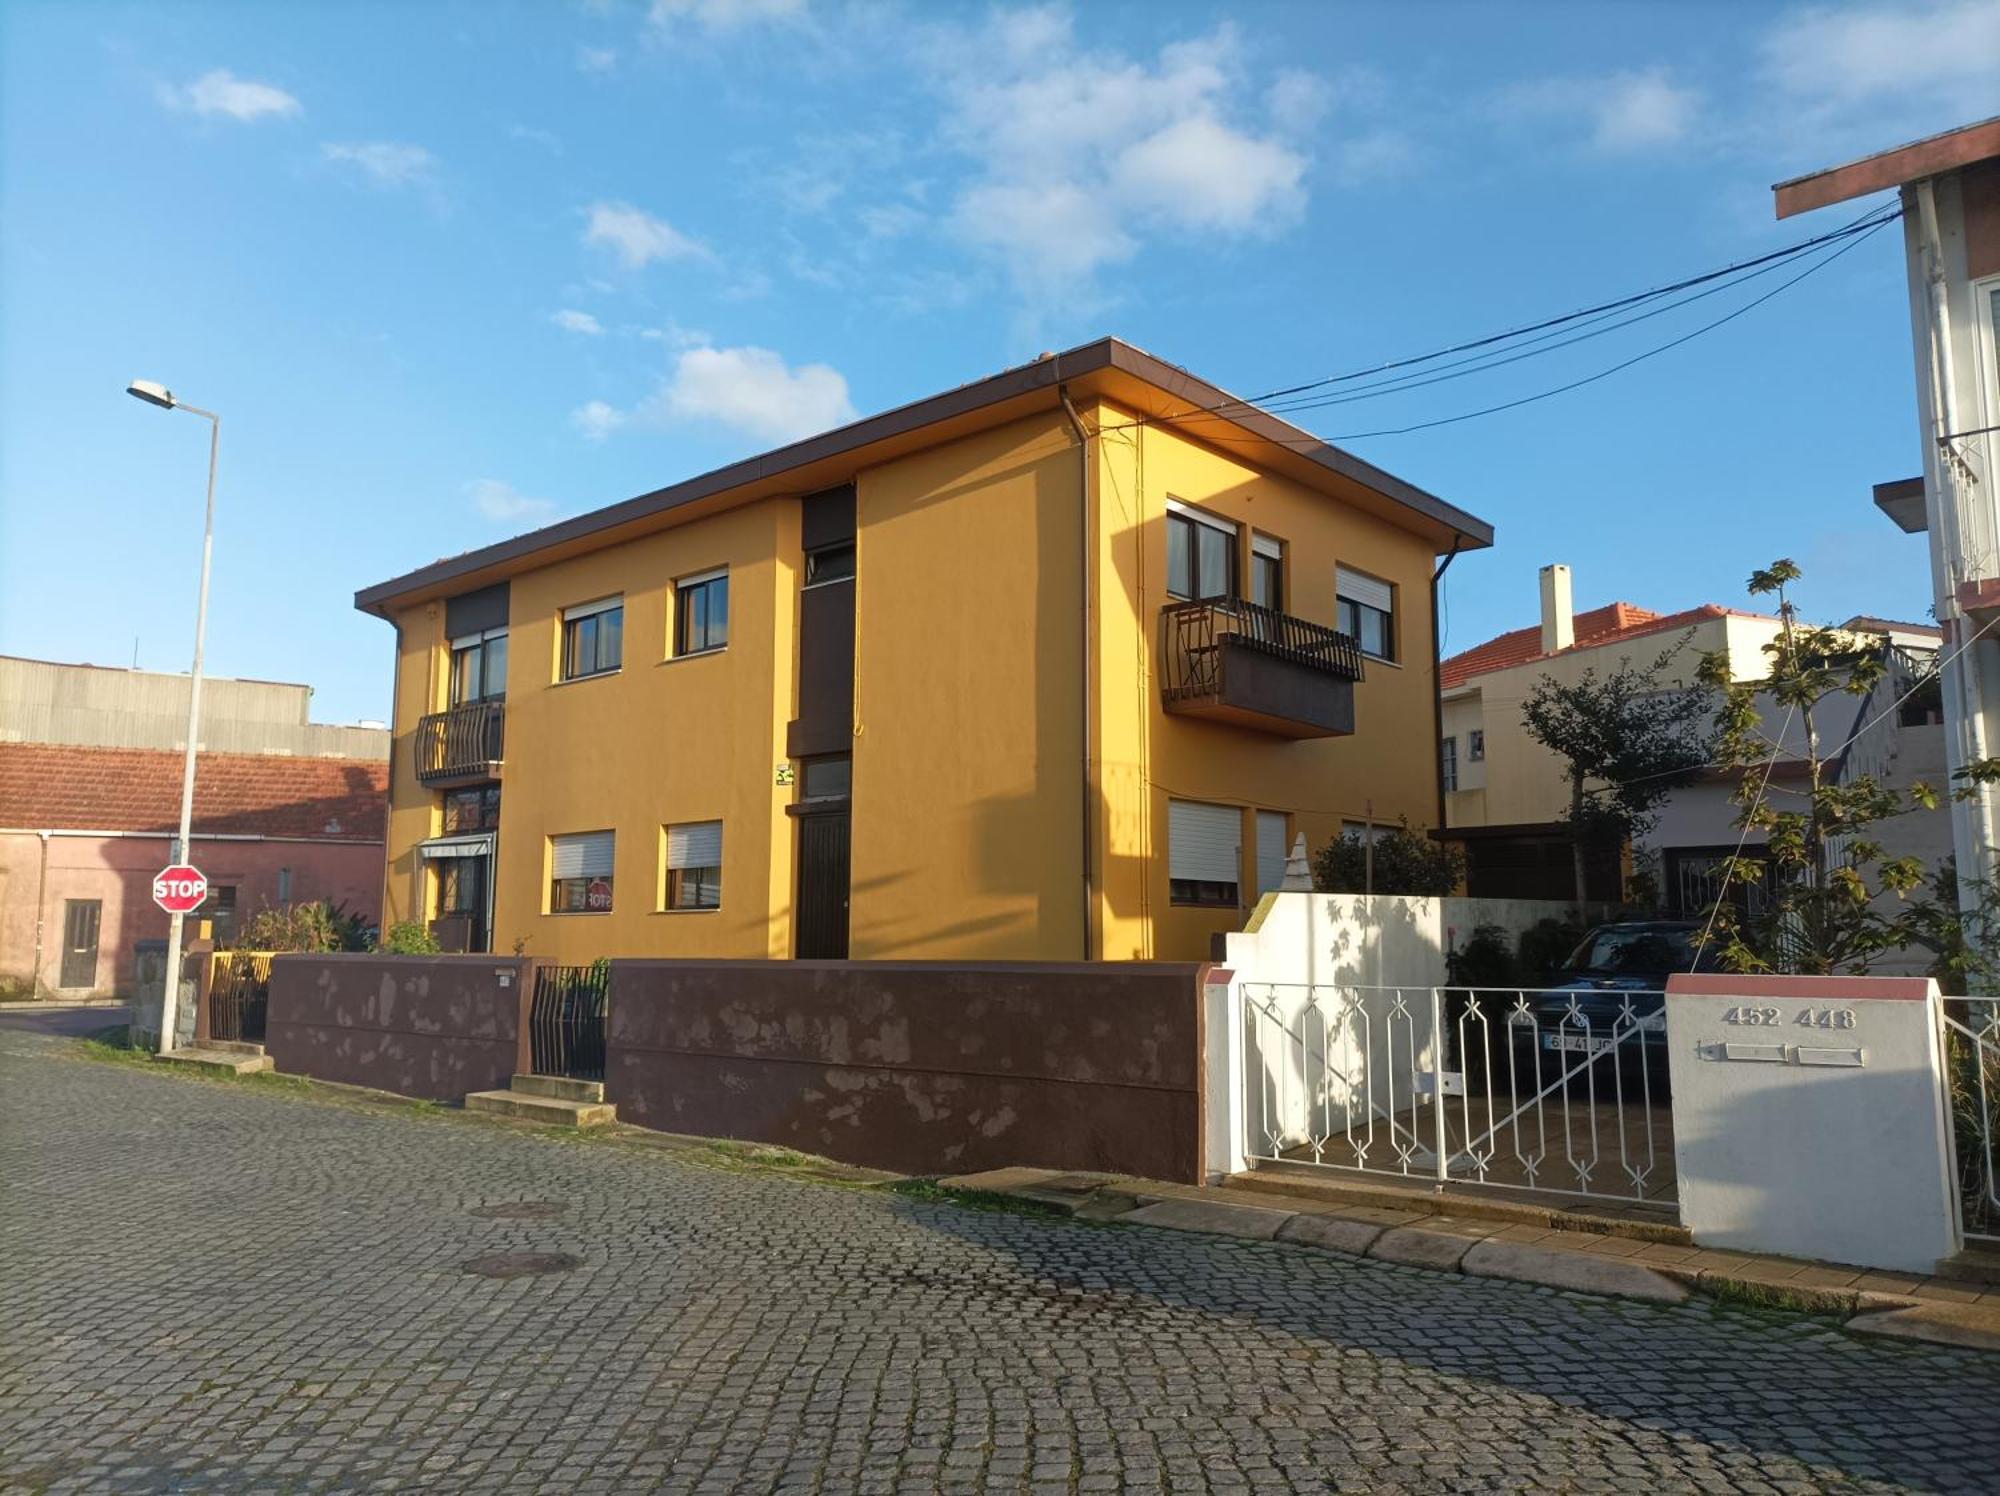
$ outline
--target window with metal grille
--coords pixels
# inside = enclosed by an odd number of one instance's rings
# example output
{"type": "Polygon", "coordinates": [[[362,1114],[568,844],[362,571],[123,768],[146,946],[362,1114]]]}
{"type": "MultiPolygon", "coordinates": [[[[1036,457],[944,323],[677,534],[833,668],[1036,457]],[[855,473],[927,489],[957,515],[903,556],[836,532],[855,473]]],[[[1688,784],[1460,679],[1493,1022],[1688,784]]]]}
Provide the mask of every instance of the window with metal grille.
{"type": "Polygon", "coordinates": [[[718,650],[726,646],[728,638],[728,577],[726,568],[679,580],[675,583],[676,619],[675,656],[682,656],[718,650]]]}
{"type": "Polygon", "coordinates": [[[1169,802],[1168,850],[1171,901],[1175,903],[1235,907],[1240,899],[1242,812],[1233,806],[1174,800],[1169,802]]]}
{"type": "Polygon", "coordinates": [[[611,911],[615,854],[615,832],[604,830],[551,837],[550,842],[551,883],[549,913],[598,913],[611,911]]]}
{"type": "Polygon", "coordinates": [[[722,880],[722,821],[676,824],[665,828],[665,876],[661,907],[671,910],[715,909],[720,907],[722,880]]]}
{"type": "Polygon", "coordinates": [[[622,662],[622,596],[565,609],[563,613],[562,680],[573,680],[619,670],[622,662]]]}

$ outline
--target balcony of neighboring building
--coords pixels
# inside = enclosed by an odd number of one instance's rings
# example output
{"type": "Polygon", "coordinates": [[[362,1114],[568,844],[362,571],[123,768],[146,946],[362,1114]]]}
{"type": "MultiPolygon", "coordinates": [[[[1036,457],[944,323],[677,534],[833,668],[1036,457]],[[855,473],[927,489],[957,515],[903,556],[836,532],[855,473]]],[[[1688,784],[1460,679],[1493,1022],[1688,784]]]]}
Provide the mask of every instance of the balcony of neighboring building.
{"type": "Polygon", "coordinates": [[[1363,653],[1356,640],[1340,631],[1234,598],[1170,604],[1160,613],[1162,701],[1169,714],[1201,718],[1296,740],[1351,734],[1354,730],[1353,685],[1363,678],[1363,653]]]}
{"type": "Polygon", "coordinates": [[[419,781],[433,789],[496,780],[501,776],[504,753],[504,700],[497,698],[466,703],[424,716],[418,721],[416,739],[416,770],[419,781]]]}

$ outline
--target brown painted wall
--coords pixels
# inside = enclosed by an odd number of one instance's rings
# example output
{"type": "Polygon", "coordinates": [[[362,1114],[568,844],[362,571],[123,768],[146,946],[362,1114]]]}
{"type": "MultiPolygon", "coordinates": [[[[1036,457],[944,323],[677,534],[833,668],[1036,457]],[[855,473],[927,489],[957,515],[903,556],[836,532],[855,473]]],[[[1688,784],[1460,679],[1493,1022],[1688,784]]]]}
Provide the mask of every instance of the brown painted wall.
{"type": "Polygon", "coordinates": [[[459,1101],[469,1092],[507,1087],[511,1075],[527,1068],[525,1012],[534,986],[533,960],[485,956],[421,957],[358,955],[286,955],[274,960],[269,995],[266,1047],[278,1071],[386,1090],[413,1097],[459,1101]]]}
{"type": "Polygon", "coordinates": [[[613,962],[606,1089],[622,1120],[655,1129],[784,1145],[854,1163],[914,1173],[953,1173],[1016,1165],[1112,1171],[1192,1183],[1202,1180],[1200,965],[1192,963],[1015,963],[652,961],[613,962]]]}

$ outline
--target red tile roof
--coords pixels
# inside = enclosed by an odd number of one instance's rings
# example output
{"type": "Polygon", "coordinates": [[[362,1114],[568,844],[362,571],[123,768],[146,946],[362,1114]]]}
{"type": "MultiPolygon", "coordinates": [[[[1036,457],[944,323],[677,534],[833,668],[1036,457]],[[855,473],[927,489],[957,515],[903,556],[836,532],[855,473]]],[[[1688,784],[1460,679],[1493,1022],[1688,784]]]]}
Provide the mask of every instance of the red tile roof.
{"type": "MultiPolygon", "coordinates": [[[[1604,607],[1574,614],[1575,649],[1589,648],[1683,628],[1721,617],[1768,618],[1763,615],[1707,604],[1670,614],[1662,614],[1621,601],[1604,607]]],[[[1441,686],[1449,689],[1485,674],[1547,657],[1542,649],[1540,625],[1510,631],[1442,662],[1440,673],[1441,686]]]]}
{"type": "MultiPolygon", "coordinates": [[[[386,840],[388,765],[382,761],[204,753],[198,755],[193,830],[205,833],[369,842],[386,840]]],[[[177,823],[184,757],[180,752],[31,743],[0,743],[0,826],[27,829],[172,832],[177,823]]]]}

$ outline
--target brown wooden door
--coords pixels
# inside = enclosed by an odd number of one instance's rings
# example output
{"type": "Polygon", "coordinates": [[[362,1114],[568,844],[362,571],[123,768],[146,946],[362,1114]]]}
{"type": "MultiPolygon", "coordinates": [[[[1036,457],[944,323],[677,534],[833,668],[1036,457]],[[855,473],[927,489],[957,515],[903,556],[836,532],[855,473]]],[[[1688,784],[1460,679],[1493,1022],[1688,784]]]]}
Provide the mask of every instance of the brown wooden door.
{"type": "Polygon", "coordinates": [[[795,955],[802,959],[847,959],[849,943],[850,848],[850,812],[846,807],[798,816],[799,855],[795,937],[795,955]]]}
{"type": "Polygon", "coordinates": [[[101,900],[67,900],[65,904],[64,939],[59,985],[66,989],[90,989],[96,987],[101,917],[101,900]]]}

